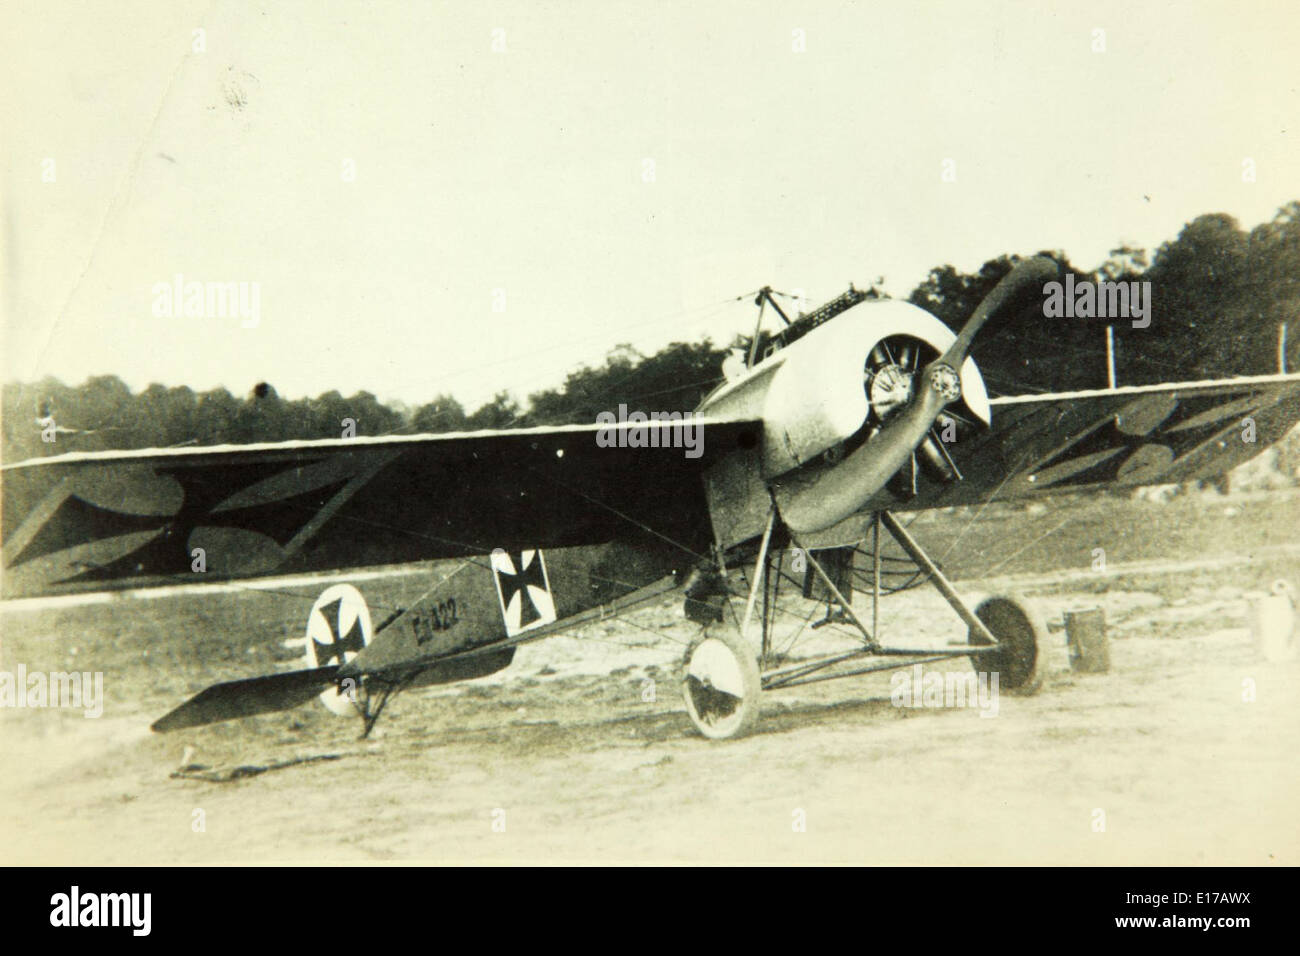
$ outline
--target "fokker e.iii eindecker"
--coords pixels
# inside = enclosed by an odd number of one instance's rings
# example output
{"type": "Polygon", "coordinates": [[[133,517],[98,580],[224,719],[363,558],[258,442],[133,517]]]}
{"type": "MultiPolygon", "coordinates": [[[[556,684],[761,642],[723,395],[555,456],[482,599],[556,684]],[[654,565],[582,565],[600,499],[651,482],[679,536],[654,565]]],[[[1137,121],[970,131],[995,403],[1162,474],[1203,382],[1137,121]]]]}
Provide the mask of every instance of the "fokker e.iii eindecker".
{"type": "Polygon", "coordinates": [[[958,334],[917,306],[851,291],[788,324],[702,401],[696,420],[627,424],[655,441],[596,441],[605,424],[245,445],[63,454],[3,466],[3,597],[16,598],[194,582],[191,555],[202,547],[209,580],[336,571],[413,562],[438,562],[437,582],[419,599],[374,627],[364,601],[352,584],[332,584],[310,612],[304,668],[210,686],[153,724],[161,732],[297,706],[320,695],[333,710],[360,713],[367,734],[390,697],[402,688],[477,678],[509,666],[518,646],[653,602],[681,601],[698,630],[681,667],[686,711],[706,737],[731,737],[753,728],[762,691],[965,655],[1007,689],[1033,690],[1041,679],[1043,626],[1026,602],[1003,595],[969,607],[895,514],[1096,487],[1180,482],[1221,474],[1280,438],[1300,419],[1300,376],[1287,374],[990,398],[969,349],[983,326],[1015,299],[1057,277],[1057,264],[1035,257],[1021,262],[986,298],[958,334]],[[883,534],[903,549],[915,575],[935,585],[965,627],[962,640],[924,650],[884,646],[877,640],[879,599],[898,568],[881,562],[883,534]],[[801,657],[773,648],[771,621],[785,579],[787,600],[822,600],[855,639],[849,649],[801,657]],[[703,453],[694,458],[665,449],[684,445],[685,427],[701,429],[703,453]],[[873,596],[870,615],[851,601],[854,572],[873,596]],[[801,581],[788,566],[792,554],[807,558],[801,581]],[[1241,422],[1253,419],[1256,442],[1241,441],[1241,422]]]}

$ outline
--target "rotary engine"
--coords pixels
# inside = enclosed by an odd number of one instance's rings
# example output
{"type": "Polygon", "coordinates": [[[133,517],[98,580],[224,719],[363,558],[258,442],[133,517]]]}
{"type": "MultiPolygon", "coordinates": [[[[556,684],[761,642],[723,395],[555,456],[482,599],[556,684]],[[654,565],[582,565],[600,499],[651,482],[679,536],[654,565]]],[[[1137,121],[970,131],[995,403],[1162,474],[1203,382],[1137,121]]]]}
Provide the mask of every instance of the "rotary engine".
{"type": "MultiPolygon", "coordinates": [[[[933,315],[907,303],[884,301],[858,307],[793,344],[773,375],[763,403],[763,478],[771,480],[799,468],[838,462],[872,437],[913,398],[921,370],[952,344],[956,336],[933,315]]],[[[960,397],[936,424],[936,433],[922,441],[921,459],[939,475],[952,478],[952,464],[941,444],[944,430],[988,423],[990,411],[986,390],[973,360],[966,359],[960,371],[960,397]]]]}
{"type": "Polygon", "coordinates": [[[764,423],[761,447],[754,453],[739,451],[710,468],[704,477],[716,539],[724,546],[761,534],[773,499],[787,528],[798,534],[828,531],[859,512],[886,486],[903,499],[916,492],[918,473],[923,470],[940,481],[961,478],[944,442],[960,439],[961,431],[990,423],[990,405],[981,375],[968,354],[975,337],[992,315],[1057,275],[1056,263],[1040,256],[1018,263],[982,301],[957,335],[929,313],[908,303],[888,300],[853,308],[815,328],[706,399],[699,411],[720,417],[759,418],[764,423]]]}

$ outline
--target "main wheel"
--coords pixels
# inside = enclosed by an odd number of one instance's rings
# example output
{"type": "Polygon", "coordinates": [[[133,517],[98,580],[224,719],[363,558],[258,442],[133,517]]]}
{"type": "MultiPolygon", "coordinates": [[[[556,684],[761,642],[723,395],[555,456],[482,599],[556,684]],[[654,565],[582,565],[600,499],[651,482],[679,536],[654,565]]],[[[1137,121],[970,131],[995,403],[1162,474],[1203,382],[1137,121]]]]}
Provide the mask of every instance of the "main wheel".
{"type": "Polygon", "coordinates": [[[704,636],[688,649],[684,663],[683,692],[688,714],[695,727],[706,737],[720,739],[743,735],[751,731],[758,718],[760,707],[761,682],[757,659],[737,632],[724,631],[722,636],[704,636]]]}
{"type": "MultiPolygon", "coordinates": [[[[1029,602],[1016,596],[1000,595],[988,598],[977,606],[974,613],[994,636],[1000,646],[997,650],[972,656],[972,663],[976,670],[999,674],[999,688],[1030,695],[1040,688],[1045,668],[1046,628],[1037,612],[1029,602]]],[[[968,644],[987,645],[988,641],[971,630],[968,634],[968,644]]]]}

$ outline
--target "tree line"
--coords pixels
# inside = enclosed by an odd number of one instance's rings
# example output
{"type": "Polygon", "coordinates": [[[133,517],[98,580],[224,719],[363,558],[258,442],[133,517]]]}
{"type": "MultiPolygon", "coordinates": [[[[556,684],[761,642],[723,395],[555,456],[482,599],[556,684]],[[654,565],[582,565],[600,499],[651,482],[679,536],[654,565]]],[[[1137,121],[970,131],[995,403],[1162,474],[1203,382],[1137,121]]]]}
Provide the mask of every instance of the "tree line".
{"type": "MultiPolygon", "coordinates": [[[[723,347],[710,341],[675,342],[648,356],[620,345],[600,365],[577,368],[557,386],[530,394],[523,406],[505,390],[471,412],[449,394],[415,408],[387,405],[367,390],[346,397],[333,390],[313,398],[283,399],[269,383],[260,383],[241,398],[222,388],[202,392],[154,384],[136,393],[114,375],[95,376],[74,387],[52,378],[4,385],[0,395],[3,431],[2,459],[7,462],[67,451],[241,443],[340,437],[349,421],[358,435],[407,434],[594,422],[597,414],[624,404],[641,409],[690,410],[722,379],[721,364],[730,349],[748,350],[749,339],[741,334],[723,347]]],[[[1152,312],[1150,327],[1137,329],[1125,320],[1114,323],[1116,378],[1123,384],[1271,373],[1279,368],[1279,325],[1285,327],[1285,364],[1300,371],[1300,200],[1283,206],[1271,221],[1246,231],[1227,214],[1201,215],[1151,253],[1120,244],[1096,270],[1078,269],[1060,250],[1045,251],[1080,281],[1150,282],[1152,312]]],[[[972,352],[993,393],[1007,394],[1105,387],[1107,380],[1105,322],[1045,317],[1038,298],[983,331],[972,352]]],[[[968,274],[948,264],[933,269],[906,298],[957,330],[1019,258],[1003,254],[968,274]]]]}

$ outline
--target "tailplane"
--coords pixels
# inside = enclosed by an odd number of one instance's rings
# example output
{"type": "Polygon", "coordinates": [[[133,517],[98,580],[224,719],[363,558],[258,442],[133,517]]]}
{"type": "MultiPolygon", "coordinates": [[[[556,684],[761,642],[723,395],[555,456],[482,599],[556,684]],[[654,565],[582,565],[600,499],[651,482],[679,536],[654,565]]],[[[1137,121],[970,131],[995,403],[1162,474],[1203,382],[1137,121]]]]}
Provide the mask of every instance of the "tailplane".
{"type": "Polygon", "coordinates": [[[165,732],[199,726],[217,722],[287,709],[301,705],[335,684],[338,665],[227,682],[210,686],[151,725],[152,731],[165,732]]]}

